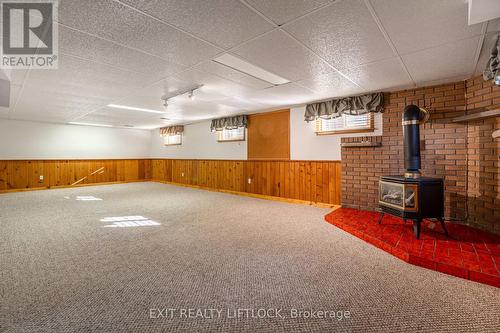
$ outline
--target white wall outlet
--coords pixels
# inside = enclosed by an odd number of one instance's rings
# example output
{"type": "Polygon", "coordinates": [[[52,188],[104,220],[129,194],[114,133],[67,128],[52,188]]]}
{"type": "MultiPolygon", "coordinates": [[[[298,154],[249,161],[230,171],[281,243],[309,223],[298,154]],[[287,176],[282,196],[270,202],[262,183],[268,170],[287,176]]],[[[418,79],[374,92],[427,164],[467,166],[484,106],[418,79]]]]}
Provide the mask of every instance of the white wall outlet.
{"type": "Polygon", "coordinates": [[[184,177],[184,172],[182,172],[181,175],[181,177],[184,177]]]}
{"type": "Polygon", "coordinates": [[[42,182],[44,181],[44,176],[42,175],[39,176],[39,181],[42,182]]]}
{"type": "Polygon", "coordinates": [[[247,182],[249,183],[247,184],[251,184],[252,181],[251,178],[248,178],[247,182]]]}

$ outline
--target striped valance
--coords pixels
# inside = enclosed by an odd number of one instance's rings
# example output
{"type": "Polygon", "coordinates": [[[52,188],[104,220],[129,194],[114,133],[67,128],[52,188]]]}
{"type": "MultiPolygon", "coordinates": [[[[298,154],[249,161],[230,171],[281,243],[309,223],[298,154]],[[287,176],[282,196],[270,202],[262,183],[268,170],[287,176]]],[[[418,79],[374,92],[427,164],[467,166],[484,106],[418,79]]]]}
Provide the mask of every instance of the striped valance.
{"type": "Polygon", "coordinates": [[[248,123],[248,119],[247,115],[240,115],[238,116],[228,117],[216,119],[213,119],[211,123],[211,130],[212,132],[217,131],[221,131],[225,129],[234,129],[242,127],[246,128],[248,123]]]}
{"type": "Polygon", "coordinates": [[[371,112],[383,112],[383,93],[373,93],[364,95],[341,98],[328,101],[310,104],[307,105],[304,117],[307,122],[320,118],[326,119],[339,117],[343,114],[354,115],[359,115],[371,112]]]}
{"type": "Polygon", "coordinates": [[[172,126],[160,128],[160,134],[161,136],[176,135],[181,134],[184,130],[184,126],[180,125],[176,125],[178,126],[172,126]]]}

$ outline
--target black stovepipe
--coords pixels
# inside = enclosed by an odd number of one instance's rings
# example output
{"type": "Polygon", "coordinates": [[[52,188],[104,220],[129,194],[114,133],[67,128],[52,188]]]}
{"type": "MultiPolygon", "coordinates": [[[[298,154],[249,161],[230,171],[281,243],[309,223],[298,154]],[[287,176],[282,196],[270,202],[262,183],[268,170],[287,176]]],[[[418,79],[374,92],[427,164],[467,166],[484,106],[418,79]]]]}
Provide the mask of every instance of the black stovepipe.
{"type": "Polygon", "coordinates": [[[404,166],[406,170],[405,177],[411,178],[415,178],[419,177],[420,173],[419,169],[421,168],[420,141],[420,130],[419,125],[425,123],[427,112],[415,105],[407,105],[404,110],[402,119],[403,131],[404,157],[404,166]]]}

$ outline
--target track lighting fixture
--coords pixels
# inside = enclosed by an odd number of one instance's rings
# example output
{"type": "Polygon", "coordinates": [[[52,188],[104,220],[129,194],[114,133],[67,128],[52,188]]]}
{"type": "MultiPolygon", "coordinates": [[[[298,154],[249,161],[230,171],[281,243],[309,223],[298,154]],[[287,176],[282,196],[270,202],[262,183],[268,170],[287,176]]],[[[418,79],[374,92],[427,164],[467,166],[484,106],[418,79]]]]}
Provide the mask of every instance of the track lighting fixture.
{"type": "Polygon", "coordinates": [[[169,96],[167,95],[162,96],[161,99],[163,101],[163,105],[166,109],[168,105],[168,100],[175,97],[187,94],[187,96],[190,100],[194,100],[195,98],[195,92],[196,90],[201,88],[203,85],[199,85],[199,86],[182,91],[174,95],[169,96]]]}

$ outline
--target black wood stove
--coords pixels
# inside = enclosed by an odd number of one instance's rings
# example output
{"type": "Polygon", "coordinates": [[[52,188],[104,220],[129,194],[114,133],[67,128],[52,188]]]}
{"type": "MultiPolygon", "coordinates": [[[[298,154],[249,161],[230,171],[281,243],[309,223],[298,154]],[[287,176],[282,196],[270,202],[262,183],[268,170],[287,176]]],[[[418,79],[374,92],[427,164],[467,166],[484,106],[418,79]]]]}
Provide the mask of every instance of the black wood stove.
{"type": "Polygon", "coordinates": [[[424,123],[428,118],[428,112],[414,105],[408,105],[403,112],[403,128],[405,165],[406,171],[404,176],[382,176],[379,182],[379,207],[381,211],[381,215],[378,222],[380,224],[385,213],[400,217],[406,222],[407,219],[413,220],[413,227],[416,238],[419,239],[422,219],[427,218],[434,218],[439,220],[444,231],[448,235],[443,218],[444,214],[444,187],[443,180],[439,178],[422,177],[419,170],[421,166],[420,151],[420,142],[419,125],[424,123]]]}

